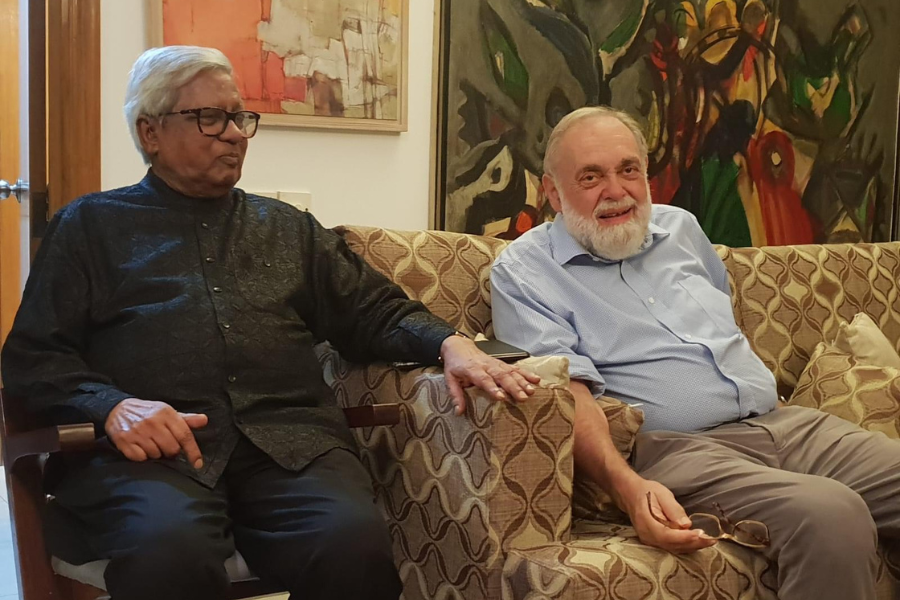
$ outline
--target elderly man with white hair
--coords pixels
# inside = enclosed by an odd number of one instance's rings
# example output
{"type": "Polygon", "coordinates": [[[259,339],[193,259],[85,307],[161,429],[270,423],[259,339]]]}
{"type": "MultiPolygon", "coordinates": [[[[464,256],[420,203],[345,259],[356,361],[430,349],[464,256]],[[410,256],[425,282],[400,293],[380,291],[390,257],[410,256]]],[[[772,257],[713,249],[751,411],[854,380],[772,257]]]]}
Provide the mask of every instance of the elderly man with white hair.
{"type": "Polygon", "coordinates": [[[779,597],[787,599],[874,599],[877,537],[900,539],[900,444],[825,413],[800,407],[777,408],[776,382],[734,323],[727,272],[693,215],[677,207],[652,205],[647,173],[647,144],[638,124],[628,115],[605,107],[587,107],[565,116],[551,133],[545,155],[543,187],[557,215],[555,221],[533,229],[511,244],[495,262],[491,274],[493,319],[497,337],[540,355],[568,356],[576,407],[574,459],[579,470],[602,486],[630,517],[642,542],[674,552],[695,552],[726,538],[764,553],[778,565],[779,597]],[[595,401],[602,393],[642,407],[646,419],[628,465],[614,448],[605,416],[595,401]],[[735,528],[722,527],[717,505],[735,528]]]}
{"type": "Polygon", "coordinates": [[[489,357],[374,270],[310,214],[236,188],[249,140],[256,133],[259,115],[245,109],[226,57],[218,50],[178,46],[148,50],[135,63],[127,90],[126,114],[136,146],[150,167],[145,178],[133,186],[82,197],[55,214],[36,258],[14,326],[2,353],[2,379],[11,396],[26,399],[28,408],[60,423],[92,420],[108,449],[57,458],[48,467],[47,490],[54,495],[47,541],[53,554],[74,565],[109,558],[104,578],[113,600],[221,599],[229,595],[224,562],[238,549],[256,575],[284,586],[296,598],[396,599],[401,591],[387,528],[373,501],[372,487],[331,389],[326,385],[312,346],[327,339],[344,355],[359,362],[380,359],[443,363],[451,394],[461,406],[464,386],[478,385],[497,399],[526,399],[539,379],[489,357]]]}

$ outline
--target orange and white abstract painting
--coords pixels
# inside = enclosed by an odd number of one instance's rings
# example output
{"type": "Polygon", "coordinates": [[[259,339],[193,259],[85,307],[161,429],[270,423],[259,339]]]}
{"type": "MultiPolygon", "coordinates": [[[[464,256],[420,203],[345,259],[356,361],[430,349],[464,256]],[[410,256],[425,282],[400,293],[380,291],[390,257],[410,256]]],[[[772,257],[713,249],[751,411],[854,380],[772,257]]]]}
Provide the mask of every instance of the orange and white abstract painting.
{"type": "Polygon", "coordinates": [[[247,108],[264,114],[263,123],[361,129],[406,130],[406,52],[408,0],[154,0],[161,24],[161,43],[165,45],[185,44],[215,47],[223,51],[232,62],[247,108]]]}

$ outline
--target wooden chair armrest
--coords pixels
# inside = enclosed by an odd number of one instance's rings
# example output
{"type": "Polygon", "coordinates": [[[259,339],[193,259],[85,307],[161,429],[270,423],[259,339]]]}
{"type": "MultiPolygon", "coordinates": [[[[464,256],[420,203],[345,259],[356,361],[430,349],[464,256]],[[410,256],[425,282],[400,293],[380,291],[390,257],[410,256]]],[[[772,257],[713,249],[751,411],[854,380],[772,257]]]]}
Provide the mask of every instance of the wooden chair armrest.
{"type": "Polygon", "coordinates": [[[344,408],[343,409],[349,428],[395,425],[400,422],[400,408],[398,403],[384,403],[344,408]]]}
{"type": "MultiPolygon", "coordinates": [[[[37,455],[62,451],[63,452],[88,450],[96,446],[96,442],[94,425],[89,423],[45,427],[15,434],[8,434],[3,441],[4,449],[4,464],[14,465],[17,460],[25,456],[37,455]]],[[[394,425],[400,422],[400,410],[398,404],[377,404],[343,409],[350,428],[394,425]]]]}
{"type": "Polygon", "coordinates": [[[74,451],[91,449],[96,444],[94,425],[89,423],[46,427],[14,434],[8,434],[3,441],[4,455],[4,464],[11,466],[22,457],[62,451],[74,451]]]}

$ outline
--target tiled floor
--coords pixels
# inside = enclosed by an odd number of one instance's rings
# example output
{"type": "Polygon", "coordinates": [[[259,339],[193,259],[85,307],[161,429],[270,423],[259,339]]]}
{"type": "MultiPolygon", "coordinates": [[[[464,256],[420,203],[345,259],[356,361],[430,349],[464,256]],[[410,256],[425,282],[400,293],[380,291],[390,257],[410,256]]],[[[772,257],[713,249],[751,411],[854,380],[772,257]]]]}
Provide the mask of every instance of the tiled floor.
{"type": "Polygon", "coordinates": [[[0,466],[0,600],[9,600],[18,599],[18,587],[15,572],[11,528],[4,469],[0,466]]]}

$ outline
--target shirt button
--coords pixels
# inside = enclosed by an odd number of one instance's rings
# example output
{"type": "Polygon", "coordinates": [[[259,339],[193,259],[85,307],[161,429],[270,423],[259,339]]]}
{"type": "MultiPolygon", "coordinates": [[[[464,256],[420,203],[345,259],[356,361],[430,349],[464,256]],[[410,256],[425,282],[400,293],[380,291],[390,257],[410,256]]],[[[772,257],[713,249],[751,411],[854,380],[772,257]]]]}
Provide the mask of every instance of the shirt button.
{"type": "Polygon", "coordinates": [[[271,262],[269,260],[265,260],[264,263],[265,266],[267,267],[271,267],[271,262]]]}
{"type": "Polygon", "coordinates": [[[222,288],[217,286],[216,286],[212,288],[213,292],[218,293],[222,292],[222,288]]]}
{"type": "Polygon", "coordinates": [[[215,262],[215,259],[212,257],[206,257],[204,262],[211,263],[215,262]]]}
{"type": "Polygon", "coordinates": [[[207,223],[205,222],[201,222],[201,227],[204,229],[208,229],[209,227],[207,223]]]}
{"type": "Polygon", "coordinates": [[[648,298],[648,302],[651,304],[655,304],[655,298],[651,296],[651,297],[648,298]]]}
{"type": "Polygon", "coordinates": [[[223,323],[222,326],[225,330],[230,329],[231,325],[226,323],[223,323]]]}
{"type": "Polygon", "coordinates": [[[233,375],[229,375],[231,376],[228,376],[228,380],[231,384],[232,383],[236,382],[237,377],[233,375]]]}
{"type": "Polygon", "coordinates": [[[692,339],[692,335],[690,334],[686,334],[685,337],[686,339],[690,340],[692,339]]]}

